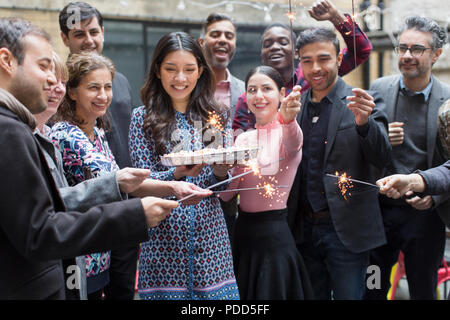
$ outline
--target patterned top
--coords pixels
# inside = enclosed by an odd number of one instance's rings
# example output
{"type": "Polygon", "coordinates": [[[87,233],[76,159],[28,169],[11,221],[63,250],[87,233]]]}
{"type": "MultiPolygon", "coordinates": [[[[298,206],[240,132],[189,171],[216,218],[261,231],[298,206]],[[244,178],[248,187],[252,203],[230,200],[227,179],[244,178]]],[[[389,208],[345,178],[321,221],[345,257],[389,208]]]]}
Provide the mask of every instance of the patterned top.
{"type": "MultiPolygon", "coordinates": [[[[336,27],[338,32],[341,34],[346,44],[346,48],[342,49],[343,59],[338,71],[339,76],[344,76],[368,59],[372,50],[372,44],[365,34],[355,22],[355,32],[353,33],[353,22],[350,16],[346,14],[346,20],[336,27]],[[355,59],[355,51],[356,49],[356,62],[355,59]],[[352,37],[355,33],[355,39],[352,37]]],[[[240,129],[245,131],[250,128],[254,128],[256,121],[254,115],[249,111],[246,100],[246,94],[245,92],[240,96],[236,107],[235,116],[233,120],[233,130],[240,129]]],[[[294,83],[302,87],[301,93],[305,92],[311,87],[304,77],[303,72],[301,67],[301,63],[299,63],[292,80],[285,84],[286,92],[286,97],[292,90],[294,83]]]]}
{"type": "MultiPolygon", "coordinates": [[[[218,197],[214,195],[203,199],[196,205],[181,205],[172,211],[170,215],[155,228],[150,230],[150,241],[141,244],[141,251],[139,261],[138,289],[142,299],[240,299],[233,269],[232,257],[229,238],[223,214],[218,197]]],[[[132,163],[134,167],[151,169],[151,178],[161,180],[174,180],[175,167],[164,167],[160,162],[159,155],[155,153],[155,141],[146,139],[143,129],[143,124],[146,113],[145,107],[141,106],[133,111],[129,134],[129,144],[132,163]]],[[[183,139],[182,144],[191,150],[201,149],[204,145],[197,127],[188,122],[185,115],[176,111],[176,131],[183,139]]],[[[204,188],[217,182],[210,166],[205,166],[197,177],[185,177],[185,180],[204,188]]],[[[167,150],[172,151],[174,147],[167,141],[167,150]]],[[[224,190],[229,184],[225,184],[217,190],[224,190]]]]}
{"type": "MultiPolygon", "coordinates": [[[[94,127],[94,141],[91,142],[88,137],[78,126],[65,122],[58,122],[53,126],[49,135],[55,145],[62,152],[63,166],[65,175],[70,186],[75,185],[85,180],[99,176],[103,173],[120,170],[119,169],[109,148],[103,129],[94,127]]],[[[86,255],[86,273],[88,278],[99,274],[109,269],[110,261],[110,252],[103,252],[101,253],[94,253],[86,255]]]]}

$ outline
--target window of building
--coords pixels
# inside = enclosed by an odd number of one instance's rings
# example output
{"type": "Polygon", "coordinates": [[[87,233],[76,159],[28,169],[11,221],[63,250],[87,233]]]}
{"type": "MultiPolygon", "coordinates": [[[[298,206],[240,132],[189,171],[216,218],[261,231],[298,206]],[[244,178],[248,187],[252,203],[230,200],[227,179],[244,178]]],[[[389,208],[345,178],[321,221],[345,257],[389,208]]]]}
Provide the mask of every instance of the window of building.
{"type": "MultiPolygon", "coordinates": [[[[162,36],[170,32],[177,31],[183,31],[189,33],[196,38],[200,36],[201,24],[188,24],[156,22],[128,21],[105,19],[104,23],[105,31],[105,41],[103,54],[112,59],[116,66],[117,70],[126,76],[129,80],[132,92],[132,102],[134,107],[142,105],[140,98],[140,89],[143,84],[153,51],[157,43],[162,36]]],[[[261,64],[260,51],[260,38],[265,26],[257,27],[241,26],[237,25],[237,46],[235,55],[229,67],[230,72],[235,76],[243,80],[250,69],[261,64]]]]}

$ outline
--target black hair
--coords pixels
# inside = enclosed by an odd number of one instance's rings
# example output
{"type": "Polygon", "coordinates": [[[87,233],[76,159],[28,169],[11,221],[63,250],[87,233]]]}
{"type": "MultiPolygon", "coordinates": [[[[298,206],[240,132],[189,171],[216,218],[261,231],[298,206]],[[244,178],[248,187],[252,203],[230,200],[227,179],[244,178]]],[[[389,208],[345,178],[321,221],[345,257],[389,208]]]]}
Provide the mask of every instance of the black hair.
{"type": "Polygon", "coordinates": [[[207,28],[212,24],[219,21],[228,21],[232,24],[236,31],[236,29],[237,29],[232,18],[226,14],[213,12],[207,17],[205,21],[202,25],[201,35],[201,39],[205,37],[207,28]]]}
{"type": "Polygon", "coordinates": [[[283,23],[276,22],[269,25],[265,28],[261,36],[261,46],[263,41],[264,35],[267,31],[275,27],[279,27],[284,29],[291,33],[291,41],[295,42],[296,36],[295,32],[291,30],[291,28],[287,25],[283,23]]]}
{"type": "Polygon", "coordinates": [[[272,67],[263,65],[262,66],[258,66],[250,70],[247,75],[245,79],[245,88],[247,91],[248,82],[253,75],[259,73],[267,76],[274,81],[277,86],[278,90],[281,90],[282,87],[284,87],[284,82],[282,77],[278,71],[272,67]]]}
{"type": "Polygon", "coordinates": [[[79,22],[97,17],[98,22],[100,27],[103,27],[103,18],[100,12],[89,4],[84,2],[70,2],[60,11],[59,16],[59,23],[60,29],[67,37],[70,30],[74,28],[76,22],[79,22]],[[80,17],[76,17],[77,14],[80,17]]]}
{"type": "Polygon", "coordinates": [[[29,35],[34,35],[39,36],[45,39],[49,42],[51,42],[51,38],[49,34],[39,27],[34,25],[30,22],[26,20],[18,18],[0,18],[0,48],[4,47],[11,51],[12,55],[17,59],[19,65],[21,65],[24,59],[25,55],[25,49],[24,45],[23,38],[29,35]]]}
{"type": "Polygon", "coordinates": [[[332,42],[335,47],[336,51],[336,55],[338,55],[340,51],[340,44],[337,38],[335,33],[331,30],[324,28],[310,28],[312,29],[307,29],[301,32],[296,42],[296,50],[298,51],[304,46],[308,44],[319,42],[332,42]]]}
{"type": "MultiPolygon", "coordinates": [[[[172,32],[162,37],[158,42],[153,53],[149,70],[144,84],[141,90],[141,99],[145,106],[146,114],[143,127],[146,137],[155,141],[157,153],[161,155],[167,152],[166,146],[166,142],[170,140],[171,134],[175,129],[175,114],[172,104],[172,100],[165,90],[158,76],[160,72],[162,62],[169,53],[181,50],[189,52],[196,58],[198,67],[203,69],[194,89],[191,93],[187,108],[187,117],[189,122],[200,121],[206,123],[212,112],[220,115],[228,111],[225,107],[218,104],[214,99],[215,83],[214,73],[208,64],[201,48],[197,41],[190,35],[184,32],[172,32]]],[[[222,125],[224,128],[228,119],[227,117],[222,117],[222,125]]]]}

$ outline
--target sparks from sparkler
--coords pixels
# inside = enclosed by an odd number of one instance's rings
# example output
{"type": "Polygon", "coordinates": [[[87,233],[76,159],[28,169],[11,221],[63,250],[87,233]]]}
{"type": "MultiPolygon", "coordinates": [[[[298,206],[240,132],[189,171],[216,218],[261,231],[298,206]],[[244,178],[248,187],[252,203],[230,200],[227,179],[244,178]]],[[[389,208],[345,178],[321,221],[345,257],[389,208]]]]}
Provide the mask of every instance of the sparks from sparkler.
{"type": "Polygon", "coordinates": [[[260,169],[257,158],[253,158],[255,159],[251,159],[243,161],[243,166],[245,166],[252,171],[253,171],[254,175],[260,177],[261,179],[260,169]]]}
{"type": "MultiPolygon", "coordinates": [[[[242,177],[251,173],[255,173],[256,167],[256,166],[254,168],[250,168],[250,170],[243,172],[243,173],[224,180],[223,180],[204,189],[209,190],[224,184],[231,182],[231,181],[242,177]]],[[[275,161],[265,165],[257,167],[258,173],[260,168],[261,169],[269,166],[276,162],[279,162],[285,159],[283,158],[279,158],[279,159],[275,161]]],[[[195,196],[197,194],[191,194],[177,201],[179,202],[180,203],[195,196]]]]}
{"type": "Polygon", "coordinates": [[[381,188],[375,184],[370,183],[363,181],[351,178],[351,176],[347,176],[346,172],[340,175],[338,171],[336,171],[335,175],[330,174],[326,174],[326,176],[328,176],[333,177],[338,179],[338,186],[344,199],[348,200],[346,195],[351,196],[351,194],[349,191],[353,186],[353,182],[363,184],[374,187],[378,189],[381,188]]]}
{"type": "Polygon", "coordinates": [[[289,186],[283,186],[285,185],[279,186],[272,186],[268,184],[266,184],[268,185],[255,187],[243,188],[232,189],[220,191],[213,191],[214,193],[231,192],[245,191],[258,190],[265,189],[266,191],[268,190],[272,190],[273,193],[276,189],[280,189],[289,188],[289,186]]]}
{"type": "Polygon", "coordinates": [[[221,116],[215,112],[213,111],[214,112],[209,112],[209,117],[205,126],[204,126],[197,131],[197,133],[195,132],[190,136],[194,137],[196,134],[200,133],[200,135],[203,131],[203,130],[209,127],[214,131],[211,132],[216,132],[213,130],[217,130],[219,131],[224,135],[225,135],[224,131],[225,131],[223,124],[221,122],[221,116]]]}
{"type": "Polygon", "coordinates": [[[215,128],[220,131],[223,131],[224,129],[223,124],[221,124],[221,120],[220,115],[219,115],[214,112],[209,112],[210,117],[208,119],[208,124],[206,125],[209,125],[215,128]]]}
{"type": "Polygon", "coordinates": [[[348,200],[347,196],[351,196],[351,194],[349,191],[352,187],[353,189],[353,184],[351,180],[348,180],[352,177],[346,175],[348,174],[345,172],[341,175],[340,176],[338,171],[336,171],[335,176],[331,175],[331,176],[336,177],[338,177],[338,181],[337,183],[340,190],[341,194],[345,200],[348,200]]]}

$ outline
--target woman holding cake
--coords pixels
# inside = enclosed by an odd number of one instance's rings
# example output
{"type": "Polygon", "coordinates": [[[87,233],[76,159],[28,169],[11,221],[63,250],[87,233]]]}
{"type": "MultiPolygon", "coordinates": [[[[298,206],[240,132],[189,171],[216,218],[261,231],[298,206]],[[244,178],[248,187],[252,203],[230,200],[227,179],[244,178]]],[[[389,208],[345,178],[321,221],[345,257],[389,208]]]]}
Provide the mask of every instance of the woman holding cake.
{"type": "MultiPolygon", "coordinates": [[[[187,152],[205,148],[203,138],[210,114],[222,115],[226,110],[220,107],[214,100],[214,83],[213,74],[207,63],[200,47],[190,35],[182,32],[173,32],[161,38],[154,51],[149,72],[141,92],[141,98],[145,105],[135,109],[132,116],[129,135],[129,145],[132,162],[134,167],[151,169],[151,178],[162,180],[186,180],[204,188],[228,177],[228,167],[224,165],[211,165],[199,164],[191,166],[181,165],[166,168],[161,162],[161,156],[183,150],[187,152]]],[[[233,268],[231,250],[223,213],[217,196],[213,195],[204,199],[198,205],[181,205],[164,221],[157,227],[150,231],[150,242],[142,243],[140,252],[138,286],[141,299],[239,299],[233,268]]],[[[215,137],[214,143],[222,146],[232,140],[221,134],[215,137]]],[[[222,117],[221,127],[225,127],[226,117],[222,117]]]]}
{"type": "MultiPolygon", "coordinates": [[[[260,150],[257,159],[258,175],[250,174],[240,179],[233,180],[228,187],[229,190],[266,186],[266,192],[260,190],[246,190],[240,192],[239,214],[235,226],[233,237],[233,248],[234,266],[241,299],[249,300],[258,299],[312,299],[312,291],[301,255],[297,249],[286,220],[287,210],[286,202],[295,176],[295,171],[301,161],[302,153],[302,132],[295,118],[300,110],[300,86],[295,86],[291,94],[285,98],[284,82],[276,70],[267,66],[260,66],[250,71],[245,80],[247,104],[256,117],[256,130],[245,132],[238,136],[235,143],[238,146],[259,146],[260,150]],[[287,186],[287,189],[277,189],[277,186],[287,186]]],[[[233,167],[232,176],[237,175],[249,170],[248,166],[233,167]]],[[[235,196],[235,192],[224,192],[219,196],[226,201],[235,196]]]]}

